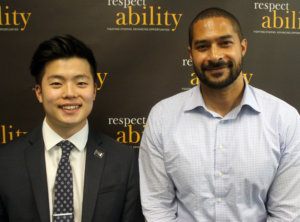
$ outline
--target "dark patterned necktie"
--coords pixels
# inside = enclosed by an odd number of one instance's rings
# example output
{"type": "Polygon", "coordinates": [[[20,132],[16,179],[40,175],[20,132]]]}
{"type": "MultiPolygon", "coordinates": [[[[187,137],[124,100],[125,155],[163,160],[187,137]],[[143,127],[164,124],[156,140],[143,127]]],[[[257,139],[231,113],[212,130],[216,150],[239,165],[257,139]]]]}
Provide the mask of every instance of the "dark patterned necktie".
{"type": "Polygon", "coordinates": [[[72,171],[69,158],[70,153],[74,146],[72,143],[66,140],[56,144],[62,148],[62,152],[61,159],[58,166],[55,183],[54,192],[54,197],[53,218],[53,222],[74,222],[74,218],[73,195],[73,184],[72,171]]]}

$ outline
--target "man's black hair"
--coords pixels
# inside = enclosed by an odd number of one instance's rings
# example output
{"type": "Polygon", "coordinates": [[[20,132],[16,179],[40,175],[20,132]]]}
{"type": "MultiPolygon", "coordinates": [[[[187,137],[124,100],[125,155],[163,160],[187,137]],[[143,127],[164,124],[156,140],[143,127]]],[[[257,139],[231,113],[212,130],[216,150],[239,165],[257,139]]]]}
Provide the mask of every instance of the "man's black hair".
{"type": "Polygon", "coordinates": [[[189,46],[192,47],[193,33],[193,27],[194,25],[197,21],[209,18],[216,17],[222,17],[228,19],[232,24],[234,31],[237,33],[240,40],[241,42],[243,38],[244,38],[242,32],[240,24],[238,20],[234,15],[223,9],[219,8],[207,8],[196,15],[196,16],[191,23],[189,27],[189,46]]]}
{"type": "Polygon", "coordinates": [[[52,38],[41,43],[38,47],[33,56],[31,61],[30,68],[31,73],[34,77],[37,84],[41,85],[42,78],[45,71],[45,67],[48,63],[57,59],[67,59],[75,57],[79,58],[86,59],[90,65],[91,72],[93,76],[94,82],[96,82],[97,76],[96,69],[97,71],[97,65],[92,50],[86,46],[83,42],[70,35],[64,35],[60,36],[56,36],[52,38]]]}

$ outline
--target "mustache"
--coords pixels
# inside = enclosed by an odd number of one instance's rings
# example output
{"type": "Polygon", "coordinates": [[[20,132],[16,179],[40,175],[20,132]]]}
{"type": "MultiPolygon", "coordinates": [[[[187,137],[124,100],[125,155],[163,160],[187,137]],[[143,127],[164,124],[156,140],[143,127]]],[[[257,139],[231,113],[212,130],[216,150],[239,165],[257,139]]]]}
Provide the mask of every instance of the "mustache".
{"type": "Polygon", "coordinates": [[[210,61],[208,65],[202,64],[201,68],[203,71],[213,69],[222,68],[229,67],[227,68],[232,68],[233,66],[233,62],[231,61],[226,62],[224,61],[217,61],[219,62],[210,61]]]}

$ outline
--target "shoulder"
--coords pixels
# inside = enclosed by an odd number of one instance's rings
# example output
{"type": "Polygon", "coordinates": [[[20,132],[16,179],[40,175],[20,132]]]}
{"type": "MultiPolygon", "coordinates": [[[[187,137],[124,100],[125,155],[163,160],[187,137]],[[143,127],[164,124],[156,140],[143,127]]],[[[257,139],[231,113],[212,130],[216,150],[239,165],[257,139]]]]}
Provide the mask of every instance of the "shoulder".
{"type": "Polygon", "coordinates": [[[15,152],[19,153],[23,150],[29,146],[37,140],[42,140],[42,134],[41,127],[36,127],[38,128],[35,128],[28,133],[27,134],[15,139],[14,140],[0,146],[0,156],[4,153],[15,153],[15,152]]]}
{"type": "Polygon", "coordinates": [[[0,149],[0,170],[2,174],[5,170],[6,170],[10,169],[12,167],[17,170],[19,168],[15,168],[13,167],[20,166],[24,167],[25,162],[25,156],[27,153],[27,151],[34,148],[34,143],[37,142],[37,144],[43,144],[42,139],[42,137],[37,140],[35,140],[37,133],[33,131],[32,131],[27,134],[8,143],[1,146],[0,149]]]}
{"type": "Polygon", "coordinates": [[[289,104],[282,100],[260,89],[252,87],[251,90],[253,90],[258,104],[259,104],[260,110],[261,111],[260,115],[264,121],[264,123],[267,123],[269,127],[277,132],[281,139],[280,141],[286,143],[294,138],[299,138],[300,128],[300,116],[297,110],[289,104]]]}
{"type": "Polygon", "coordinates": [[[186,91],[178,93],[170,97],[164,99],[155,104],[152,108],[150,112],[151,115],[157,115],[162,116],[160,115],[167,116],[171,116],[175,115],[183,110],[185,106],[187,100],[191,97],[193,93],[193,89],[191,89],[186,91]]]}
{"type": "Polygon", "coordinates": [[[253,91],[257,101],[262,110],[262,112],[267,112],[265,113],[281,116],[291,115],[299,118],[299,114],[297,110],[292,106],[286,102],[279,98],[261,89],[260,89],[250,86],[250,89],[253,91]]]}
{"type": "Polygon", "coordinates": [[[101,132],[97,132],[93,130],[90,130],[89,136],[89,140],[92,140],[97,143],[100,148],[111,155],[124,156],[130,156],[134,155],[133,152],[133,148],[130,147],[124,144],[122,144],[118,142],[113,138],[101,132]]]}
{"type": "Polygon", "coordinates": [[[107,135],[100,132],[93,132],[93,136],[97,137],[98,144],[96,145],[88,142],[87,147],[90,150],[89,153],[94,156],[95,149],[96,150],[102,151],[104,155],[102,160],[105,160],[105,168],[107,169],[107,173],[111,174],[111,172],[115,172],[119,175],[124,175],[122,176],[129,175],[126,173],[131,170],[132,166],[137,166],[138,158],[137,152],[132,148],[124,144],[121,144],[111,137],[107,135]]]}

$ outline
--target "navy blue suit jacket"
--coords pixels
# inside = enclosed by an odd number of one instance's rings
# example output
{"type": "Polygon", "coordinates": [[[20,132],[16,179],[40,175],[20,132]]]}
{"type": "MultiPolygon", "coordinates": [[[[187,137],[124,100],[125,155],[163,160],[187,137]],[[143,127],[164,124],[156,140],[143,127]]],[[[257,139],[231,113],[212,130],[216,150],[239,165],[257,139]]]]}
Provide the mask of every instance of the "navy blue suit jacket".
{"type": "MultiPolygon", "coordinates": [[[[100,133],[96,133],[90,130],[87,145],[84,188],[82,212],[82,222],[144,222],[141,210],[139,194],[139,185],[137,156],[135,152],[130,148],[117,142],[111,138],[100,133]]],[[[23,137],[0,147],[0,222],[50,222],[47,182],[45,163],[44,145],[41,126],[23,137]]]]}

